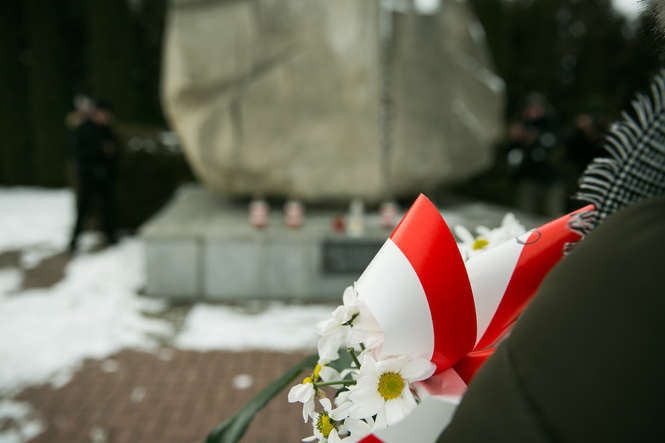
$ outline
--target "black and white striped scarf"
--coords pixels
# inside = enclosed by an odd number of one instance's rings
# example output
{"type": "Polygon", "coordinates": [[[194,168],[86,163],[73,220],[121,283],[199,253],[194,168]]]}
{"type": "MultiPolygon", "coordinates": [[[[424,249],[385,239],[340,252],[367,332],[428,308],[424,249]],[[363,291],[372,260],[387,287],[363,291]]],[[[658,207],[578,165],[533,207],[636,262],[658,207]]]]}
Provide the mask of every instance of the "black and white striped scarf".
{"type": "Polygon", "coordinates": [[[626,206],[644,199],[665,194],[665,68],[651,82],[651,95],[638,94],[632,103],[635,116],[630,116],[627,112],[622,113],[622,120],[613,124],[605,141],[605,148],[611,157],[593,159],[579,180],[579,191],[575,198],[593,204],[596,210],[584,214],[572,223],[570,227],[583,234],[587,233],[605,220],[609,215],[626,206]]]}

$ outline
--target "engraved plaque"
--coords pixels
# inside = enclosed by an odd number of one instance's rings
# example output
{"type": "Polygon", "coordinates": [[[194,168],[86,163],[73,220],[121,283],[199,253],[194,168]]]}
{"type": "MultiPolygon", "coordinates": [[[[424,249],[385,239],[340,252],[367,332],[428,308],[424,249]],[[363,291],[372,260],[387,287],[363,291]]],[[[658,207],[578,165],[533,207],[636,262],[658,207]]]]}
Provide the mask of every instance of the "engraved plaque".
{"type": "Polygon", "coordinates": [[[322,272],[325,274],[360,274],[367,266],[383,244],[382,241],[363,239],[326,239],[321,243],[322,255],[322,272]]]}

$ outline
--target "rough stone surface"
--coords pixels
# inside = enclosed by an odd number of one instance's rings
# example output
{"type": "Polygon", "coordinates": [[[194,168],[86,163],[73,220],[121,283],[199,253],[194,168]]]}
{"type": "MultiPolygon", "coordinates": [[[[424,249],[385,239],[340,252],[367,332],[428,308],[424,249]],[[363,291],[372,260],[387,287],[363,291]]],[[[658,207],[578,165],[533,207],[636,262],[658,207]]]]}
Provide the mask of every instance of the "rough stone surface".
{"type": "Polygon", "coordinates": [[[173,0],[168,14],[163,73],[163,98],[168,117],[182,141],[194,172],[213,190],[226,195],[276,194],[317,201],[358,196],[374,201],[387,195],[426,190],[438,184],[461,179],[490,165],[490,143],[499,130],[504,84],[490,71],[481,29],[465,2],[444,2],[436,15],[393,12],[392,48],[389,58],[392,109],[391,130],[392,147],[386,154],[381,133],[382,74],[378,0],[285,0],[225,1],[173,0]]]}
{"type": "Polygon", "coordinates": [[[215,241],[207,244],[205,263],[204,284],[205,294],[214,298],[223,298],[240,297],[244,295],[258,295],[262,292],[264,275],[261,271],[263,267],[262,248],[260,242],[248,240],[233,240],[226,242],[215,241]]]}
{"type": "Polygon", "coordinates": [[[156,242],[148,240],[145,245],[146,263],[146,277],[147,285],[146,289],[148,293],[179,298],[192,296],[201,292],[199,273],[200,269],[200,248],[196,238],[164,239],[156,242]]]}

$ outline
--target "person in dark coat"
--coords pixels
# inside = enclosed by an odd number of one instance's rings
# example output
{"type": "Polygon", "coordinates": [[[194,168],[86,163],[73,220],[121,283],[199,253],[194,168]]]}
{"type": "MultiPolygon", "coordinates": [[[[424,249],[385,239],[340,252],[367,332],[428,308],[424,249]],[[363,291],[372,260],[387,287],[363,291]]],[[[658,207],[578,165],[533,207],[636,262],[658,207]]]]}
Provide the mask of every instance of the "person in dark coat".
{"type": "Polygon", "coordinates": [[[664,442],[663,403],[665,396],[665,355],[662,351],[664,338],[665,293],[660,277],[665,261],[665,197],[645,200],[612,215],[576,247],[549,275],[507,339],[474,377],[450,424],[438,441],[443,443],[500,442],[664,442]]]}
{"type": "Polygon", "coordinates": [[[97,201],[100,205],[102,227],[108,243],[113,245],[117,240],[116,233],[113,189],[115,180],[115,167],[117,156],[117,138],[109,125],[110,117],[110,106],[105,102],[99,102],[93,111],[85,116],[79,126],[75,128],[72,141],[78,183],[77,194],[77,215],[69,247],[71,252],[75,252],[78,238],[82,230],[84,221],[91,211],[93,204],[97,201]]]}

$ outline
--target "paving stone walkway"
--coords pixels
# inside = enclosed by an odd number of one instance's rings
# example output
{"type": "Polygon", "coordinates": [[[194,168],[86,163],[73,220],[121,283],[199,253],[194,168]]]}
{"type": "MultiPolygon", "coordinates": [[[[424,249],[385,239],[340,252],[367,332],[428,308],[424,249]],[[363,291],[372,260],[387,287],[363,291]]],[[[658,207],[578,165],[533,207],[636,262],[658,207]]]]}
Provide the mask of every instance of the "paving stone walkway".
{"type": "MultiPolygon", "coordinates": [[[[208,352],[183,351],[165,347],[155,352],[125,350],[106,359],[86,361],[69,382],[58,388],[46,385],[27,388],[12,400],[29,403],[33,408],[33,416],[42,421],[43,431],[30,441],[36,443],[182,443],[203,442],[208,432],[240,409],[252,397],[305,356],[301,353],[212,351],[208,352]]],[[[257,416],[241,441],[245,443],[297,442],[312,434],[311,424],[303,424],[300,405],[288,404],[286,389],[257,416]]],[[[51,287],[62,279],[71,256],[65,252],[48,257],[32,269],[21,265],[21,251],[0,252],[0,268],[18,268],[24,273],[20,290],[51,287]]],[[[170,306],[161,316],[179,328],[190,306],[170,306]]],[[[12,427],[12,423],[0,422],[0,432],[12,427]]]]}
{"type": "MultiPolygon", "coordinates": [[[[58,389],[49,386],[33,387],[22,392],[16,399],[30,403],[44,425],[44,431],[31,441],[35,443],[121,443],[136,442],[149,443],[202,442],[209,431],[220,422],[231,415],[269,383],[302,358],[304,354],[291,354],[272,352],[236,352],[222,351],[202,352],[182,351],[165,348],[155,353],[125,350],[103,361],[91,360],[86,362],[69,383],[58,389]],[[251,376],[251,386],[244,388],[248,381],[251,376]]],[[[241,442],[297,442],[312,433],[311,425],[302,423],[300,406],[286,403],[287,389],[257,416],[241,442]]]]}

